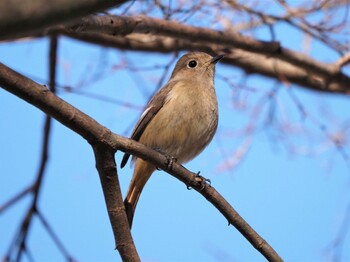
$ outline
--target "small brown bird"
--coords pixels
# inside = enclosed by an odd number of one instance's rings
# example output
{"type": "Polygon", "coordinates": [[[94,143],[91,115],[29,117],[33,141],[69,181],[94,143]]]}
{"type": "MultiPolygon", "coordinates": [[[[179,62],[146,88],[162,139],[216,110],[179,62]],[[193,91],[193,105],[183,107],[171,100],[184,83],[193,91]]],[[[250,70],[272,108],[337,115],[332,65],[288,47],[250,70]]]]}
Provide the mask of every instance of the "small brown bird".
{"type": "MultiPolygon", "coordinates": [[[[223,56],[221,55],[213,57],[205,53],[197,52],[199,53],[189,53],[181,57],[176,65],[168,83],[155,94],[151,99],[136,125],[132,133],[131,138],[165,155],[175,158],[178,163],[184,163],[196,157],[211,141],[216,131],[218,123],[218,107],[214,84],[215,65],[223,56]]],[[[131,229],[134,214],[137,203],[143,188],[150,176],[157,169],[154,165],[139,158],[135,158],[136,162],[132,179],[124,202],[129,224],[131,229]]],[[[123,168],[127,162],[130,155],[126,153],[122,159],[121,166],[123,168]]]]}

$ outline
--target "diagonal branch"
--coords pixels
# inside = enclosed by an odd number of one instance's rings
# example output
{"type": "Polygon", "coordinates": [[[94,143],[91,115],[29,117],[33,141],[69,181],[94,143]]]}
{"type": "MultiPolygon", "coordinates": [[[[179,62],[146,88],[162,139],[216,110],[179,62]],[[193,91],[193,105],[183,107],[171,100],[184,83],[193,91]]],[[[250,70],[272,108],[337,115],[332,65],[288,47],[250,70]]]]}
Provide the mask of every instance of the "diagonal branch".
{"type": "Polygon", "coordinates": [[[9,200],[2,205],[0,207],[0,214],[11,206],[15,204],[15,203],[23,198],[23,197],[32,192],[33,188],[32,184],[31,186],[30,186],[26,188],[22,191],[19,192],[19,193],[9,200]]]}
{"type": "MultiPolygon", "coordinates": [[[[277,79],[283,79],[309,89],[317,91],[348,94],[350,91],[350,78],[342,74],[335,77],[328,75],[323,75],[313,74],[299,67],[276,58],[260,54],[250,52],[235,48],[224,48],[225,58],[221,61],[227,65],[234,66],[244,69],[246,73],[252,74],[254,73],[277,79]],[[256,61],[264,61],[259,63],[256,61]]],[[[181,50],[192,51],[194,50],[212,53],[222,53],[222,48],[220,45],[195,42],[183,39],[179,40],[172,38],[138,34],[134,34],[126,36],[113,36],[95,33],[83,33],[69,32],[62,30],[60,33],[79,40],[104,46],[116,48],[124,50],[143,51],[168,53],[181,50]]],[[[340,68],[338,64],[333,66],[340,68]]]]}
{"type": "Polygon", "coordinates": [[[56,234],[53,229],[48,222],[41,212],[40,213],[37,209],[37,216],[41,222],[48,233],[51,237],[58,248],[64,256],[66,261],[72,262],[75,261],[70,255],[56,234]]]}
{"type": "Polygon", "coordinates": [[[247,51],[265,55],[279,59],[319,75],[326,74],[332,77],[338,76],[340,74],[337,68],[332,65],[315,60],[304,54],[282,47],[279,42],[273,42],[259,41],[249,37],[237,33],[218,31],[205,28],[195,27],[182,24],[175,21],[168,21],[141,15],[137,16],[95,16],[84,17],[76,24],[70,28],[77,32],[100,33],[115,35],[120,35],[124,36],[133,33],[138,33],[172,37],[176,39],[185,39],[190,41],[215,44],[228,48],[238,48],[247,51]]]}
{"type": "MultiPolygon", "coordinates": [[[[215,206],[236,229],[240,231],[251,244],[266,258],[270,261],[283,261],[273,248],[250,227],[243,219],[215,189],[209,185],[204,185],[198,181],[198,176],[176,163],[169,171],[167,158],[159,153],[137,142],[112,133],[110,130],[104,127],[88,116],[64,101],[51,92],[45,87],[37,84],[31,80],[19,74],[11,69],[0,63],[0,84],[4,89],[30,103],[40,109],[83,137],[93,146],[96,156],[97,166],[101,176],[101,182],[105,179],[111,179],[115,173],[115,163],[111,161],[112,154],[117,150],[127,152],[148,161],[171,174],[186,184],[199,192],[215,206]],[[105,163],[100,162],[104,157],[108,158],[105,163]]],[[[117,209],[108,205],[107,207],[113,229],[120,225],[124,225],[126,218],[124,207],[119,205],[117,209]],[[110,216],[112,212],[116,212],[114,216],[110,216]]],[[[105,183],[102,183],[104,194],[109,197],[114,195],[109,193],[110,188],[105,188],[105,183]]],[[[130,234],[129,229],[120,233],[124,235],[130,234]]],[[[110,203],[110,200],[106,199],[106,204],[110,203]]],[[[133,245],[129,245],[124,248],[129,248],[133,245]]],[[[119,190],[119,186],[113,190],[119,190]]],[[[133,251],[129,250],[128,255],[133,251]]],[[[114,180],[117,185],[118,180],[114,180]]],[[[123,230],[123,226],[118,229],[123,230]]],[[[118,239],[117,235],[114,239],[118,239]]]]}
{"type": "MultiPolygon", "coordinates": [[[[92,144],[96,155],[96,165],[99,172],[108,211],[117,247],[122,257],[123,261],[140,261],[135,248],[131,235],[124,209],[118,178],[115,171],[114,155],[115,149],[111,152],[111,148],[107,143],[107,148],[104,143],[96,143],[100,139],[104,139],[99,136],[108,130],[86,115],[71,106],[59,98],[53,93],[48,90],[45,86],[39,85],[1,64],[0,67],[0,84],[3,88],[7,87],[16,93],[21,97],[26,97],[25,100],[36,105],[49,115],[55,115],[56,119],[77,132],[85,138],[92,144]]],[[[17,238],[21,243],[25,243],[25,238],[28,226],[37,208],[30,208],[23,222],[21,232],[25,230],[25,234],[19,234],[17,238]]],[[[35,182],[36,188],[40,189],[39,182],[35,182]]],[[[26,250],[24,244],[23,247],[21,252],[26,250]]],[[[39,170],[43,170],[43,164],[39,170]]],[[[33,207],[37,203],[33,201],[33,207]]],[[[16,240],[14,244],[19,243],[16,240]]],[[[9,259],[12,256],[8,255],[9,259]]]]}
{"type": "Polygon", "coordinates": [[[102,33],[115,36],[117,35],[125,36],[133,33],[148,34],[171,37],[179,39],[185,39],[196,42],[201,41],[208,43],[212,43],[245,49],[249,51],[269,54],[273,54],[280,51],[280,44],[277,42],[271,42],[259,41],[252,38],[243,36],[237,33],[217,31],[205,28],[195,27],[182,24],[175,21],[171,21],[139,15],[135,16],[120,16],[108,15],[102,16],[93,15],[82,18],[78,23],[72,25],[69,29],[77,32],[96,33],[102,33]]]}

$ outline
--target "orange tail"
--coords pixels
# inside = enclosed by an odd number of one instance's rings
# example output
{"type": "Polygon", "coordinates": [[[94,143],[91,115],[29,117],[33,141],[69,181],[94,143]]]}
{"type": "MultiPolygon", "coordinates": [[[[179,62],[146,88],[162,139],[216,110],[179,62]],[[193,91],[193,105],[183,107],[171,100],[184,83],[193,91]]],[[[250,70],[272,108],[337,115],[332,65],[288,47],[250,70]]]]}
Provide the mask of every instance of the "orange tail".
{"type": "Polygon", "coordinates": [[[144,187],[151,175],[155,170],[155,167],[151,164],[141,159],[137,159],[135,165],[134,173],[132,178],[130,184],[126,197],[124,201],[124,204],[130,228],[132,227],[132,225],[134,214],[139,198],[144,187]]]}

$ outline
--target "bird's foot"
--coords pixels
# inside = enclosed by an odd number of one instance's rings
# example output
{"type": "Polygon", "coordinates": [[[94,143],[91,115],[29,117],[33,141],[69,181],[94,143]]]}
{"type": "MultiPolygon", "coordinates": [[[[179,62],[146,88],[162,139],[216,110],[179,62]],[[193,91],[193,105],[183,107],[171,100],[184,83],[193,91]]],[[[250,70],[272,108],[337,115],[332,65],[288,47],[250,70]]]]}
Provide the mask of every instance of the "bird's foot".
{"type": "Polygon", "coordinates": [[[206,185],[210,185],[209,186],[211,185],[211,180],[203,177],[203,176],[200,175],[200,170],[196,175],[196,182],[198,182],[201,186],[200,190],[203,190],[206,185]]]}
{"type": "Polygon", "coordinates": [[[177,158],[176,158],[172,156],[166,155],[166,162],[167,168],[168,170],[172,170],[173,166],[173,164],[177,162],[177,158]]]}
{"type": "MultiPolygon", "coordinates": [[[[197,183],[201,186],[199,190],[203,190],[204,189],[206,185],[211,185],[211,180],[203,177],[203,176],[200,175],[200,171],[196,174],[196,178],[195,179],[197,183]]],[[[190,190],[192,189],[192,187],[187,185],[187,189],[190,190]]]]}

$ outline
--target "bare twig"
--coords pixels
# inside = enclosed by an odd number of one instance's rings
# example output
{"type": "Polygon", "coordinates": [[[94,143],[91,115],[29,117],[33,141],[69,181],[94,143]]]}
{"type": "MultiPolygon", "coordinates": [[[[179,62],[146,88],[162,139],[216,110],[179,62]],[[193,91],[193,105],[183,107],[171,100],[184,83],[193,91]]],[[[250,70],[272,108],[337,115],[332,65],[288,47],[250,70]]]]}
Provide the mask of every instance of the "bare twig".
{"type": "Polygon", "coordinates": [[[58,248],[64,256],[66,261],[72,262],[75,261],[74,258],[72,258],[66,249],[61,241],[56,234],[53,229],[48,222],[41,212],[37,210],[36,214],[42,223],[44,227],[51,237],[55,243],[58,248]]]}
{"type": "MultiPolygon", "coordinates": [[[[341,45],[331,37],[328,36],[318,30],[313,26],[308,23],[305,18],[307,15],[312,14],[316,11],[320,11],[327,4],[329,9],[332,7],[339,7],[342,5],[346,5],[347,3],[343,1],[334,1],[337,3],[329,3],[329,1],[315,2],[315,6],[305,9],[298,8],[298,10],[291,10],[290,6],[284,5],[287,12],[282,15],[272,15],[262,11],[257,10],[251,7],[246,4],[241,4],[236,1],[226,0],[227,3],[233,8],[238,10],[243,11],[253,16],[257,16],[266,25],[270,28],[271,26],[276,25],[276,22],[284,22],[297,29],[311,36],[316,39],[325,44],[337,52],[342,53],[344,46],[341,45]]],[[[260,25],[261,23],[257,23],[260,25]]]]}
{"type": "Polygon", "coordinates": [[[22,191],[20,192],[15,196],[2,205],[0,207],[0,214],[14,204],[25,196],[33,190],[33,186],[32,185],[26,188],[22,191]]]}
{"type": "Polygon", "coordinates": [[[338,262],[342,261],[342,257],[344,248],[344,243],[347,235],[349,231],[350,213],[350,204],[348,204],[342,223],[341,223],[336,236],[332,243],[330,244],[329,249],[330,253],[333,253],[332,260],[332,261],[337,262],[338,262]]]}
{"type": "MultiPolygon", "coordinates": [[[[45,119],[43,141],[41,159],[37,177],[33,184],[17,196],[4,205],[4,208],[8,207],[23,196],[30,192],[34,195],[29,208],[21,224],[12,244],[7,252],[6,259],[11,261],[14,259],[20,261],[24,253],[30,261],[33,261],[27,242],[29,232],[34,216],[39,215],[37,206],[42,187],[42,183],[47,165],[49,153],[49,144],[52,119],[48,114],[45,119]]],[[[56,89],[55,84],[56,79],[57,41],[57,35],[52,35],[50,39],[49,64],[49,87],[54,94],[56,89]]],[[[70,257],[65,249],[61,249],[62,245],[59,245],[60,250],[64,250],[65,257],[70,257]]],[[[46,222],[45,227],[49,232],[53,232],[46,222]]],[[[57,237],[54,238],[56,245],[57,243],[57,237]]]]}

